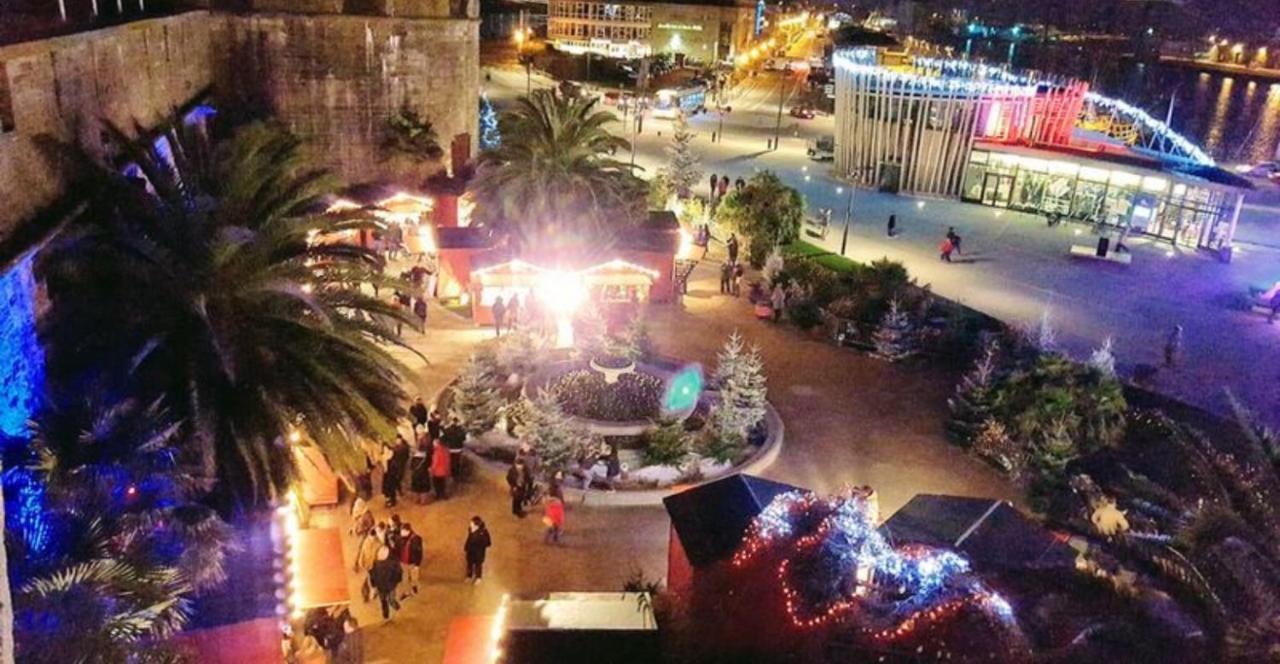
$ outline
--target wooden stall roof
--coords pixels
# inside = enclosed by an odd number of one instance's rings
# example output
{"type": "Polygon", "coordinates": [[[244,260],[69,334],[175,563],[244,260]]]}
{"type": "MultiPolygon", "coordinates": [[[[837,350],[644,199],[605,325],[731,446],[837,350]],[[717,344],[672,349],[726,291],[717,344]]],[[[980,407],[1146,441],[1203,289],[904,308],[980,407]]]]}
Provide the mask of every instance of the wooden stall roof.
{"type": "Polygon", "coordinates": [[[304,610],[346,603],[350,601],[340,530],[335,528],[300,529],[294,541],[294,549],[297,561],[299,599],[297,608],[304,610]]]}

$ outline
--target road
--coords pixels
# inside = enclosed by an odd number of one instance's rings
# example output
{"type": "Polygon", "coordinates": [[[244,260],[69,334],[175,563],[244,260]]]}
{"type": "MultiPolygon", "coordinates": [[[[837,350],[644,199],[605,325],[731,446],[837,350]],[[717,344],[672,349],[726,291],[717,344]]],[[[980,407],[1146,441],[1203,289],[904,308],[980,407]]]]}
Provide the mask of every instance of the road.
{"type": "MultiPolygon", "coordinates": [[[[845,219],[849,219],[847,256],[861,261],[885,257],[903,262],[917,279],[942,294],[1016,325],[1031,326],[1047,314],[1057,331],[1062,349],[1083,358],[1110,336],[1122,371],[1131,371],[1139,365],[1162,366],[1166,338],[1177,324],[1183,326],[1183,351],[1176,367],[1159,369],[1154,384],[1161,391],[1221,414],[1227,411],[1223,388],[1229,388],[1272,423],[1280,427],[1280,325],[1270,326],[1262,316],[1232,309],[1233,303],[1252,286],[1268,285],[1280,278],[1280,250],[1272,229],[1278,227],[1274,207],[1247,206],[1238,236],[1249,241],[1237,243],[1234,260],[1227,265],[1201,253],[1141,239],[1132,242],[1135,260],[1129,268],[1067,258],[1072,243],[1092,243],[1088,229],[1068,224],[1050,229],[1038,216],[953,201],[887,194],[852,188],[832,176],[830,163],[811,162],[804,153],[807,141],[833,132],[834,121],[829,115],[802,121],[784,114],[795,86],[777,73],[761,72],[734,90],[728,102],[734,110],[723,119],[723,135],[713,144],[711,135],[720,129],[720,119],[710,112],[691,119],[704,172],[737,178],[768,169],[802,192],[812,213],[823,207],[833,209],[834,229],[820,244],[838,253],[845,219]],[[951,225],[963,236],[965,253],[955,264],[940,263],[935,248],[951,225]],[[779,150],[767,149],[776,129],[779,94],[784,106],[779,150]],[[884,224],[891,213],[898,215],[899,236],[886,238],[884,224]]],[[[671,133],[670,121],[646,119],[641,134],[634,134],[634,124],[615,123],[613,130],[635,142],[635,161],[646,178],[663,164],[671,133]]],[[[524,72],[494,73],[495,98],[513,98],[516,79],[523,94],[524,72]]]]}

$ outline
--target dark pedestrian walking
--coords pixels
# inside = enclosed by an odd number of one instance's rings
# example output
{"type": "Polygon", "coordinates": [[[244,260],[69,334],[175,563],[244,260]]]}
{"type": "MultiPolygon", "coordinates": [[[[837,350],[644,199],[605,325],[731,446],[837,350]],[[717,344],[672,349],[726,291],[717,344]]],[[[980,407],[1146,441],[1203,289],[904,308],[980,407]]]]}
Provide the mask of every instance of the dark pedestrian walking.
{"type": "Polygon", "coordinates": [[[421,428],[427,427],[429,418],[429,412],[421,396],[418,396],[408,410],[411,420],[411,425],[412,429],[415,433],[421,428]]]}
{"type": "Polygon", "coordinates": [[[431,446],[430,439],[425,432],[417,436],[409,462],[410,490],[417,504],[425,504],[427,495],[431,490],[432,482],[430,472],[430,460],[431,446]]]}
{"type": "Polygon", "coordinates": [[[464,551],[466,562],[466,575],[468,580],[476,584],[482,582],[483,568],[487,550],[492,544],[490,535],[483,520],[478,516],[472,516],[468,528],[468,532],[464,545],[464,551]]]}
{"type": "Polygon", "coordinates": [[[714,202],[716,198],[716,192],[717,188],[718,178],[717,174],[711,173],[709,180],[709,193],[712,201],[714,202]]]}
{"type": "Polygon", "coordinates": [[[730,285],[732,277],[733,268],[732,264],[728,262],[724,262],[721,267],[720,274],[720,294],[728,294],[730,291],[730,285]]]}
{"type": "Polygon", "coordinates": [[[494,323],[495,335],[500,338],[502,327],[504,323],[506,309],[506,305],[504,301],[500,296],[495,299],[491,309],[494,323]]]}
{"type": "Polygon", "coordinates": [[[727,250],[729,259],[729,263],[734,264],[738,263],[739,247],[739,242],[735,234],[731,233],[731,234],[726,243],[727,250]]]}
{"type": "Polygon", "coordinates": [[[948,229],[946,236],[946,238],[951,242],[953,251],[957,254],[961,254],[961,237],[955,230],[953,226],[948,229]]]}
{"type": "Polygon", "coordinates": [[[1180,325],[1175,325],[1168,335],[1164,348],[1164,356],[1165,366],[1169,368],[1175,367],[1181,358],[1183,342],[1183,327],[1180,325]]]}
{"type": "Polygon", "coordinates": [[[456,479],[461,473],[461,465],[464,458],[463,453],[467,434],[457,417],[453,417],[447,426],[445,426],[440,437],[449,450],[451,456],[450,467],[451,473],[456,479]]]}
{"type": "Polygon", "coordinates": [[[896,219],[896,215],[892,214],[889,217],[887,225],[887,237],[894,237],[896,233],[896,228],[897,224],[896,219]]]}
{"type": "Polygon", "coordinates": [[[727,193],[730,182],[729,177],[725,175],[721,177],[721,179],[718,188],[718,197],[723,198],[727,193]]]}
{"type": "Polygon", "coordinates": [[[526,516],[524,509],[525,503],[532,487],[532,479],[529,471],[523,459],[517,459],[508,472],[506,478],[511,497],[511,511],[514,516],[521,518],[526,516]]]}
{"type": "Polygon", "coordinates": [[[369,573],[369,581],[378,596],[384,620],[389,620],[393,610],[400,610],[400,605],[396,595],[396,590],[402,579],[402,573],[399,561],[391,556],[391,548],[384,546],[378,550],[377,559],[369,573]]]}
{"type": "Polygon", "coordinates": [[[746,181],[740,176],[735,180],[734,187],[735,185],[735,190],[740,192],[746,185],[746,181]]]}
{"type": "Polygon", "coordinates": [[[433,409],[427,418],[425,423],[428,436],[430,440],[435,440],[441,438],[443,433],[443,418],[438,410],[433,409]]]}
{"type": "Polygon", "coordinates": [[[745,274],[745,270],[742,264],[739,263],[734,265],[731,287],[732,294],[735,298],[740,296],[742,282],[745,274]]]}
{"type": "Polygon", "coordinates": [[[413,308],[413,312],[420,322],[420,326],[425,330],[428,316],[428,306],[425,300],[419,297],[415,302],[413,308]]]}
{"type": "Polygon", "coordinates": [[[432,445],[430,468],[431,484],[436,500],[443,500],[447,498],[447,486],[448,480],[451,475],[451,456],[450,451],[441,440],[437,439],[432,445]]]}
{"type": "Polygon", "coordinates": [[[401,435],[397,435],[397,440],[387,464],[382,481],[382,491],[386,501],[386,506],[390,507],[396,505],[401,489],[410,454],[410,448],[408,443],[401,435]]]}

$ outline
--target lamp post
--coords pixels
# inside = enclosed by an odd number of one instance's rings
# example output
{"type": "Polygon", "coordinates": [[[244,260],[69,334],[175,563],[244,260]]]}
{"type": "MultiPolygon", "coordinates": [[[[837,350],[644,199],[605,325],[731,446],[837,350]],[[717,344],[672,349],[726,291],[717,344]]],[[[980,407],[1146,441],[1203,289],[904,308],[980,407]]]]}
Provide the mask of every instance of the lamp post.
{"type": "MultiPolygon", "coordinates": [[[[853,201],[854,187],[850,186],[844,226],[842,236],[840,252],[841,257],[845,255],[852,218],[852,205],[853,201]]],[[[840,193],[842,188],[838,186],[837,193],[840,193]]]]}
{"type": "Polygon", "coordinates": [[[525,57],[523,53],[523,45],[528,37],[527,30],[523,25],[517,28],[514,34],[514,38],[516,42],[518,51],[518,60],[524,64],[526,69],[526,96],[531,95],[531,63],[525,57]]]}

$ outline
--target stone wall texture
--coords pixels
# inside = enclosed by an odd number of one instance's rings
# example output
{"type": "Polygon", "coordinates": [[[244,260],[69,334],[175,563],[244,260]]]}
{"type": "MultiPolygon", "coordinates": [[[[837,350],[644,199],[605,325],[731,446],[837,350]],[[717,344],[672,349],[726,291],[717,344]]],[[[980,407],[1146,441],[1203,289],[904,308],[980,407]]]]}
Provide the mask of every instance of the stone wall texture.
{"type": "Polygon", "coordinates": [[[100,151],[103,121],[125,128],[152,126],[211,87],[214,72],[209,56],[215,24],[207,12],[193,12],[171,17],[141,21],[107,29],[0,47],[0,85],[7,89],[10,109],[13,129],[0,134],[0,241],[19,223],[54,201],[64,190],[64,177],[37,146],[37,136],[49,135],[63,141],[80,143],[91,151],[100,151]]]}
{"type": "Polygon", "coordinates": [[[468,154],[474,154],[478,131],[479,45],[474,3],[422,0],[402,3],[399,17],[322,14],[234,14],[200,11],[0,48],[0,96],[0,121],[11,110],[12,126],[0,128],[0,242],[19,224],[55,201],[65,188],[64,174],[37,148],[37,136],[49,135],[64,141],[77,141],[94,152],[100,151],[102,120],[124,128],[155,126],[178,109],[213,91],[226,103],[244,103],[271,112],[311,143],[319,161],[353,183],[404,175],[380,159],[376,149],[389,116],[400,108],[411,107],[433,122],[446,153],[455,137],[464,134],[468,154]]]}
{"type": "Polygon", "coordinates": [[[445,153],[456,136],[467,135],[469,153],[474,155],[478,132],[479,52],[478,21],[471,20],[277,14],[243,17],[230,23],[223,64],[227,69],[219,84],[228,86],[225,97],[245,93],[264,102],[270,111],[311,144],[320,159],[349,182],[402,177],[396,166],[382,159],[378,149],[390,117],[403,108],[411,108],[433,123],[445,153]]]}

